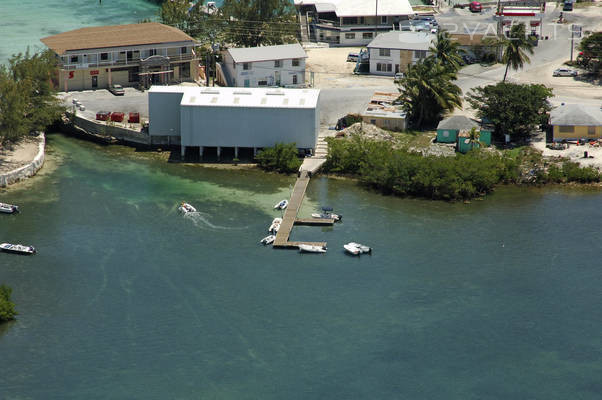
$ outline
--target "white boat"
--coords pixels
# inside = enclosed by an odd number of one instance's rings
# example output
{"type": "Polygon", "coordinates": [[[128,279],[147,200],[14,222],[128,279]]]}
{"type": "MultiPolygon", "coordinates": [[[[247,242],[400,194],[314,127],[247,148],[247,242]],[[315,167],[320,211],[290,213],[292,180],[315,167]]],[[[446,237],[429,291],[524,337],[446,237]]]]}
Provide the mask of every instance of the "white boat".
{"type": "Polygon", "coordinates": [[[302,244],[298,245],[300,253],[301,252],[322,253],[326,253],[327,249],[325,246],[321,246],[302,244]]]}
{"type": "Polygon", "coordinates": [[[342,219],[342,215],[331,213],[313,213],[310,215],[314,218],[321,219],[332,219],[336,222],[340,221],[342,219]]]}
{"type": "Polygon", "coordinates": [[[259,242],[264,245],[268,245],[273,243],[275,239],[275,235],[268,235],[259,242]]]}
{"type": "Polygon", "coordinates": [[[36,252],[35,248],[32,246],[27,246],[19,244],[2,243],[1,245],[0,243],[0,250],[7,252],[9,252],[21,254],[35,254],[36,252]]]}
{"type": "Polygon", "coordinates": [[[179,207],[178,210],[183,213],[185,214],[189,212],[197,212],[196,208],[195,208],[191,205],[185,202],[182,202],[179,207]]]}
{"type": "Polygon", "coordinates": [[[360,253],[364,254],[365,253],[371,253],[372,250],[371,247],[358,243],[354,242],[349,242],[348,245],[353,246],[355,246],[358,250],[359,248],[360,253]]]}
{"type": "Polygon", "coordinates": [[[281,201],[274,206],[274,209],[278,209],[285,210],[288,205],[288,200],[285,199],[281,201]]]}
{"type": "Polygon", "coordinates": [[[270,232],[271,232],[275,234],[279,231],[281,225],[279,224],[272,224],[272,226],[270,228],[270,232]]]}
{"type": "Polygon", "coordinates": [[[11,214],[17,212],[19,212],[18,206],[4,203],[0,203],[0,212],[5,213],[11,214]]]}
{"type": "Polygon", "coordinates": [[[349,244],[345,244],[344,246],[343,244],[344,250],[353,255],[358,255],[360,254],[360,250],[355,246],[349,244]]]}
{"type": "Polygon", "coordinates": [[[282,218],[277,217],[273,219],[272,224],[278,224],[282,223],[282,218]]]}

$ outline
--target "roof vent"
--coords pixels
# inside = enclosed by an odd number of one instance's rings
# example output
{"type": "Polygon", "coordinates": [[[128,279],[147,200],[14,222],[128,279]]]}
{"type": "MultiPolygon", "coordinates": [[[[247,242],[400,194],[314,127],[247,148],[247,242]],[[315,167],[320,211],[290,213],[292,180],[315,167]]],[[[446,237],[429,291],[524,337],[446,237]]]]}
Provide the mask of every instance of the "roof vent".
{"type": "Polygon", "coordinates": [[[267,103],[267,97],[266,99],[265,97],[261,99],[261,104],[264,105],[267,103]]]}
{"type": "Polygon", "coordinates": [[[301,98],[299,102],[300,105],[305,105],[305,98],[301,98]]]}
{"type": "Polygon", "coordinates": [[[191,96],[189,100],[190,103],[195,103],[196,101],[196,96],[191,96]]]}
{"type": "Polygon", "coordinates": [[[248,91],[236,91],[232,93],[235,95],[252,95],[252,92],[248,91]]]}
{"type": "Polygon", "coordinates": [[[220,94],[219,90],[212,89],[214,90],[209,89],[207,90],[201,90],[200,93],[203,94],[220,94]]]}
{"type": "Polygon", "coordinates": [[[213,97],[210,102],[213,104],[217,103],[218,97],[213,97]]]}
{"type": "Polygon", "coordinates": [[[288,105],[289,101],[289,100],[288,98],[284,98],[283,101],[283,105],[288,105]]]}
{"type": "Polygon", "coordinates": [[[240,103],[240,99],[239,97],[235,97],[233,101],[234,104],[238,104],[240,103]]]}
{"type": "Polygon", "coordinates": [[[266,95],[278,95],[283,96],[284,94],[284,92],[277,90],[273,90],[275,91],[270,91],[266,92],[266,95]]]}

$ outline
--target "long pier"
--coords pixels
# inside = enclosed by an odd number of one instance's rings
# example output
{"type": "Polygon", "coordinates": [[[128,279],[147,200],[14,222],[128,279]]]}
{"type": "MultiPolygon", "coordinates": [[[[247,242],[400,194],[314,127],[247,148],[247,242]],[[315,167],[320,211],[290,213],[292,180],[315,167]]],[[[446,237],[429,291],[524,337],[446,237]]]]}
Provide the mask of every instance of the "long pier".
{"type": "Polygon", "coordinates": [[[317,218],[299,219],[297,217],[299,211],[308,185],[310,180],[310,176],[307,171],[302,169],[296,182],[290,199],[275,239],[273,246],[275,248],[298,248],[300,244],[314,245],[322,247],[326,247],[326,242],[307,242],[289,241],[290,234],[294,225],[315,225],[319,226],[334,225],[334,219],[321,219],[317,218]]]}

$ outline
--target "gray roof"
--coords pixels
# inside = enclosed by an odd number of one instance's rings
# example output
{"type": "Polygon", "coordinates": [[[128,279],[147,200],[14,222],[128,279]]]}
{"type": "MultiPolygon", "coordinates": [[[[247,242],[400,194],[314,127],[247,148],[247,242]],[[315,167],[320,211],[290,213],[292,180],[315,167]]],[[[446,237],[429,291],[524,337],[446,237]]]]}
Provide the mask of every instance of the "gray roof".
{"type": "Polygon", "coordinates": [[[389,49],[412,50],[428,50],[432,43],[434,44],[436,36],[432,34],[424,32],[390,31],[392,32],[380,34],[368,44],[367,48],[382,48],[389,49]]]}
{"type": "Polygon", "coordinates": [[[553,125],[580,126],[602,126],[602,109],[597,106],[587,106],[579,104],[566,104],[557,107],[550,112],[550,124],[553,125]]]}
{"type": "Polygon", "coordinates": [[[264,61],[300,58],[306,58],[307,55],[301,45],[297,43],[293,44],[242,48],[230,48],[227,50],[233,58],[234,62],[238,63],[264,61]]]}
{"type": "Polygon", "coordinates": [[[447,118],[443,120],[438,124],[437,129],[464,130],[469,130],[474,127],[478,127],[480,125],[473,120],[465,116],[459,115],[457,116],[452,116],[447,118]]]}

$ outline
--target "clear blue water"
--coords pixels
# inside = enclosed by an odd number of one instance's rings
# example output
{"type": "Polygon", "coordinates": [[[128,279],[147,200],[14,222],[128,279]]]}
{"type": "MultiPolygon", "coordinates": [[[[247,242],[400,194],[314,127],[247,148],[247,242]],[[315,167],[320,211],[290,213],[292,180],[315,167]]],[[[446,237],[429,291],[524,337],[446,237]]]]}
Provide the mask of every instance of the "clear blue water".
{"type": "Polygon", "coordinates": [[[0,281],[12,285],[20,316],[15,323],[0,326],[0,398],[16,399],[284,399],[600,399],[602,395],[602,326],[599,218],[600,191],[502,188],[484,201],[457,204],[385,197],[364,190],[347,181],[316,178],[310,183],[303,215],[321,204],[333,204],[345,219],[333,228],[298,227],[293,232],[293,239],[327,240],[330,250],[324,255],[306,255],[257,245],[274,215],[273,204],[287,195],[295,178],[253,171],[227,171],[163,162],[156,155],[118,147],[104,147],[59,136],[49,137],[49,162],[40,176],[0,194],[1,200],[22,205],[21,215],[0,217],[0,239],[34,244],[40,252],[31,258],[0,253],[0,281]],[[341,244],[353,239],[374,246],[374,255],[354,259],[343,254],[341,244]],[[176,211],[177,203],[185,198],[202,212],[196,220],[182,218],[176,211]]]}

